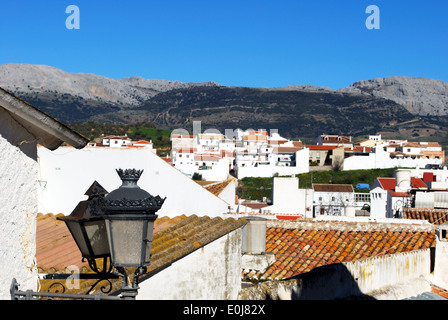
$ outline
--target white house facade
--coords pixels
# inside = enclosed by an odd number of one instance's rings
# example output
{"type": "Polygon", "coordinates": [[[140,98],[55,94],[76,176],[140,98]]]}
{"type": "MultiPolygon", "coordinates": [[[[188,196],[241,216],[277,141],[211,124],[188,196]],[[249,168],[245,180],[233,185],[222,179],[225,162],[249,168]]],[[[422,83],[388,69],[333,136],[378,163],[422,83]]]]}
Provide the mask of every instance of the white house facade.
{"type": "Polygon", "coordinates": [[[10,299],[9,288],[14,277],[20,284],[29,288],[37,288],[37,272],[35,259],[36,243],[36,218],[38,210],[37,198],[38,192],[39,166],[37,152],[37,144],[43,144],[42,148],[57,149],[64,141],[78,148],[84,147],[88,141],[59,122],[4,90],[0,88],[0,166],[1,170],[0,181],[0,237],[2,241],[0,248],[0,299],[10,299]]]}
{"type": "Polygon", "coordinates": [[[51,152],[43,148],[38,148],[39,164],[39,213],[62,213],[66,215],[70,214],[78,202],[84,199],[82,195],[96,179],[107,191],[115,190],[121,183],[119,177],[114,170],[118,168],[129,168],[144,169],[138,185],[152,194],[167,198],[162,208],[157,214],[173,217],[182,214],[192,214],[214,216],[219,216],[228,211],[229,204],[206,190],[177,169],[153,153],[151,149],[141,148],[107,148],[89,147],[79,150],[69,147],[63,147],[51,152]]]}

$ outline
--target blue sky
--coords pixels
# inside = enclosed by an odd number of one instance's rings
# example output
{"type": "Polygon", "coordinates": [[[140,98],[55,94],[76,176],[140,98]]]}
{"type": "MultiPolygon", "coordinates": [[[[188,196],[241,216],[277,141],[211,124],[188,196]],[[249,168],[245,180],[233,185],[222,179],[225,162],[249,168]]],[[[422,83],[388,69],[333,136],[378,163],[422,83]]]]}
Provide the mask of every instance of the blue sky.
{"type": "Polygon", "coordinates": [[[359,80],[398,75],[425,77],[448,81],[447,53],[448,49],[448,0],[417,1],[409,0],[294,0],[128,0],[124,1],[80,0],[3,0],[0,15],[0,30],[3,38],[0,44],[0,64],[12,62],[49,65],[71,72],[93,73],[113,78],[139,76],[150,79],[180,80],[186,82],[212,81],[231,86],[278,87],[293,84],[311,84],[338,89],[359,80]],[[380,10],[380,30],[368,30],[364,23],[369,15],[365,12],[368,5],[376,5],[380,10]],[[70,16],[65,11],[68,5],[77,5],[80,11],[80,30],[66,29],[66,19],[70,16]]]}

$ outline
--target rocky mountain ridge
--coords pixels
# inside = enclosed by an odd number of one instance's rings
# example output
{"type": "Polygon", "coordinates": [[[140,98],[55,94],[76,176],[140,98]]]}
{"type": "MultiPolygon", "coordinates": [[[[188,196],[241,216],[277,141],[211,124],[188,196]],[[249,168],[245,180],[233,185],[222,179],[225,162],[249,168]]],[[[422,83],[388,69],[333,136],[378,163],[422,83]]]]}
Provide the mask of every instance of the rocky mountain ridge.
{"type": "Polygon", "coordinates": [[[36,65],[9,63],[0,65],[0,87],[16,93],[28,94],[49,92],[59,94],[66,94],[89,100],[96,100],[111,104],[136,106],[161,92],[169,91],[173,89],[188,88],[196,86],[218,86],[218,84],[211,81],[202,83],[186,83],[178,81],[174,81],[154,79],[145,79],[141,77],[132,77],[120,79],[114,79],[89,73],[69,73],[54,67],[43,65],[36,65]]]}
{"type": "Polygon", "coordinates": [[[394,77],[378,78],[369,80],[357,81],[348,87],[337,90],[341,92],[364,94],[375,97],[388,99],[396,102],[404,107],[413,114],[424,116],[444,116],[448,115],[448,83],[443,81],[419,77],[414,77],[392,76],[394,77]]]}
{"type": "Polygon", "coordinates": [[[9,63],[0,66],[0,87],[8,90],[46,112],[66,123],[93,121],[100,123],[117,123],[127,124],[147,122],[164,129],[188,128],[193,121],[200,120],[204,129],[211,127],[220,129],[251,128],[278,128],[286,137],[314,137],[323,133],[342,134],[354,136],[379,133],[391,136],[416,137],[436,139],[440,137],[448,141],[448,83],[438,80],[407,77],[392,77],[358,81],[348,87],[336,90],[307,84],[272,88],[228,87],[214,82],[191,83],[135,77],[115,79],[88,73],[69,73],[50,66],[9,63]]]}

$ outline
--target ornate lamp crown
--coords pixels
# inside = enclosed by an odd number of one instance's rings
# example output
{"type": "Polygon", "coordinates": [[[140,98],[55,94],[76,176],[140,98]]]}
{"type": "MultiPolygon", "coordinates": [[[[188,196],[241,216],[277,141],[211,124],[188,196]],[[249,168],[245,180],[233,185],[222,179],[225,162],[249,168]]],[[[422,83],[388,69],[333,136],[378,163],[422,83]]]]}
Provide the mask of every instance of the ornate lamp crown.
{"type": "Polygon", "coordinates": [[[124,170],[120,168],[121,169],[116,169],[116,171],[120,177],[122,181],[138,181],[140,177],[143,172],[143,170],[130,169],[126,169],[124,170]]]}
{"type": "Polygon", "coordinates": [[[122,186],[106,195],[103,202],[102,209],[107,213],[118,212],[122,213],[128,211],[141,211],[141,213],[154,213],[160,209],[166,198],[162,198],[159,196],[153,196],[149,193],[138,186],[137,182],[142,174],[143,170],[130,169],[115,169],[122,181],[122,186]]]}

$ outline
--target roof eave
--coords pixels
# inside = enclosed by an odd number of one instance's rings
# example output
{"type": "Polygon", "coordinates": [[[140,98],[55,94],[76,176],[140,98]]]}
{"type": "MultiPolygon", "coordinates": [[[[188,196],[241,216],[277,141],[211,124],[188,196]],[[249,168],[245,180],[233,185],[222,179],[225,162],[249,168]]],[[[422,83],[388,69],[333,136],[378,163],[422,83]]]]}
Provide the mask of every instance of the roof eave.
{"type": "Polygon", "coordinates": [[[69,128],[65,125],[28,103],[18,98],[9,92],[1,88],[0,89],[0,106],[7,110],[15,120],[19,122],[31,133],[36,137],[36,142],[51,150],[55,150],[64,142],[78,149],[82,149],[89,141],[89,140],[69,128]]]}

